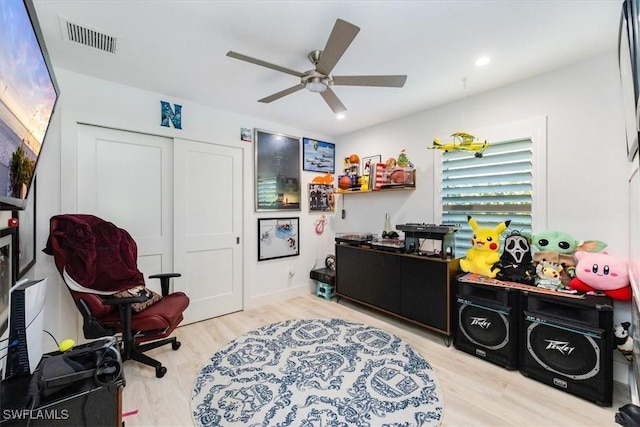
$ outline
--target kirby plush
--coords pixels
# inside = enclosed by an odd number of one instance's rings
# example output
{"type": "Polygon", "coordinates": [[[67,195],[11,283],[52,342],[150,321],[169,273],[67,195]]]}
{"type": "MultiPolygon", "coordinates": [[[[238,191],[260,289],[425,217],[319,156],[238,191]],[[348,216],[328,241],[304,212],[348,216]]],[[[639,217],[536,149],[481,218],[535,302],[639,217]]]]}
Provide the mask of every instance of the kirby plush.
{"type": "Polygon", "coordinates": [[[577,251],[574,256],[578,260],[575,271],[576,277],[571,280],[570,284],[570,288],[583,292],[600,292],[616,300],[629,301],[632,296],[628,273],[628,263],[626,259],[615,257],[604,252],[596,253],[577,251]]]}

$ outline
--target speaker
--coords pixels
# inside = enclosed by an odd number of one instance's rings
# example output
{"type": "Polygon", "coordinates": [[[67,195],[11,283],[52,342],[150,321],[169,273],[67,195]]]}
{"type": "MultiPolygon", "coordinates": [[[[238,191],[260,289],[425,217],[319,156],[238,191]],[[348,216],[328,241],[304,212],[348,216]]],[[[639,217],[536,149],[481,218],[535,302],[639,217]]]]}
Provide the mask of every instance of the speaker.
{"type": "Polygon", "coordinates": [[[607,297],[588,296],[584,299],[537,295],[522,291],[522,339],[520,349],[520,367],[522,374],[602,406],[612,406],[613,373],[613,304],[611,299],[607,297]]]}
{"type": "Polygon", "coordinates": [[[458,349],[486,360],[511,370],[517,369],[519,359],[518,354],[519,348],[518,333],[519,305],[518,291],[514,289],[459,282],[458,286],[456,310],[457,317],[456,328],[454,336],[454,346],[458,349]]]}

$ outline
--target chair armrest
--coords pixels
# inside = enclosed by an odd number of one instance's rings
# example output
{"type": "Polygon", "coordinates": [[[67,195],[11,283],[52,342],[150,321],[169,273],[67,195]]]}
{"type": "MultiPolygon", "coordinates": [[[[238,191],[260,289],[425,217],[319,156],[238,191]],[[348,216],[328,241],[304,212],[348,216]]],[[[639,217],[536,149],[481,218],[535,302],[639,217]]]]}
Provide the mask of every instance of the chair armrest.
{"type": "Polygon", "coordinates": [[[136,303],[141,303],[151,298],[145,295],[139,295],[141,296],[136,296],[119,298],[115,297],[111,298],[104,298],[102,303],[108,305],[123,305],[128,304],[130,305],[136,303]]]}
{"type": "Polygon", "coordinates": [[[151,279],[160,279],[161,288],[163,297],[169,295],[169,286],[171,278],[181,277],[181,274],[177,273],[161,273],[148,276],[151,279]]]}

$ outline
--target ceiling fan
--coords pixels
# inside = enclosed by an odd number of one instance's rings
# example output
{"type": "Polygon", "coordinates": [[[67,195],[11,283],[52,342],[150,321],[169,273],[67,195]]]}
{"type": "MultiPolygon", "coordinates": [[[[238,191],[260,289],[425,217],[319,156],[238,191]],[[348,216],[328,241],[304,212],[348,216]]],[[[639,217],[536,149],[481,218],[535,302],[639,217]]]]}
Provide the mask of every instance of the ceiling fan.
{"type": "Polygon", "coordinates": [[[308,58],[316,69],[301,72],[277,65],[232,51],[227,52],[227,56],[299,77],[301,80],[299,84],[261,99],[257,102],[269,103],[305,88],[312,92],[320,93],[320,94],[335,114],[346,111],[345,107],[333,91],[331,86],[366,86],[389,87],[404,87],[407,75],[375,75],[353,76],[332,76],[331,72],[361,28],[341,19],[337,19],[324,49],[312,51],[308,54],[308,58]]]}

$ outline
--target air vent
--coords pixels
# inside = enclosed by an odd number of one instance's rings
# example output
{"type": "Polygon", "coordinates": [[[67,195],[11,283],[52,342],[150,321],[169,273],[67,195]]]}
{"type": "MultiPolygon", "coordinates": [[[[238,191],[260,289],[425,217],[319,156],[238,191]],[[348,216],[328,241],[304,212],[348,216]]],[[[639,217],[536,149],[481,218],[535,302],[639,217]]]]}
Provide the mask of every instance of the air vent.
{"type": "Polygon", "coordinates": [[[106,52],[116,54],[117,38],[106,34],[102,31],[73,23],[60,16],[60,20],[63,36],[65,40],[77,43],[106,52]]]}

